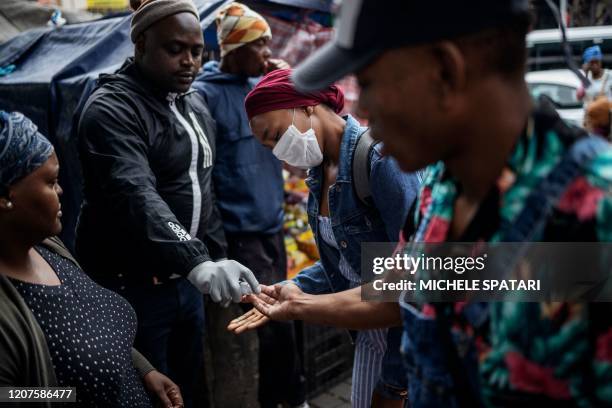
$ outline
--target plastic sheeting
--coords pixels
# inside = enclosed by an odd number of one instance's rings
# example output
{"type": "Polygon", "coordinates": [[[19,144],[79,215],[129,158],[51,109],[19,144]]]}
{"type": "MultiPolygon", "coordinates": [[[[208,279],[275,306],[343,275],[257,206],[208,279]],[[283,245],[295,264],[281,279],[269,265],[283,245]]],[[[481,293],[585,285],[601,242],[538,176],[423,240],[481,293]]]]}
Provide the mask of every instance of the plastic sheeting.
{"type": "MultiPolygon", "coordinates": [[[[15,72],[0,78],[0,108],[8,111],[17,110],[28,116],[51,141],[54,145],[61,164],[60,181],[64,191],[62,203],[64,213],[62,239],[72,250],[74,245],[75,229],[82,199],[82,176],[78,157],[75,126],[81,106],[94,88],[97,77],[102,73],[111,73],[117,70],[128,57],[133,55],[133,45],[129,38],[130,16],[125,16],[66,26],[56,29],[43,28],[27,31],[0,46],[0,67],[16,64],[15,72]]],[[[199,9],[202,28],[206,29],[213,23],[217,10],[230,0],[194,0],[199,9]]],[[[121,233],[121,226],[117,225],[117,233],[121,233]]]]}
{"type": "Polygon", "coordinates": [[[269,2],[289,6],[301,8],[321,11],[329,13],[332,9],[334,1],[332,0],[266,0],[269,2]]]}

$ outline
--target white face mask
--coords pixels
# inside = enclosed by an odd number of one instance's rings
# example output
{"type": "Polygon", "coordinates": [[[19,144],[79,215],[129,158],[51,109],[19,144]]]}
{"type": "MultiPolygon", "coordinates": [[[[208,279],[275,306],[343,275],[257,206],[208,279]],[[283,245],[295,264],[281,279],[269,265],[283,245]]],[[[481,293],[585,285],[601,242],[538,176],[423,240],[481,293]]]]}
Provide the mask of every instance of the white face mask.
{"type": "Polygon", "coordinates": [[[311,124],[309,129],[303,133],[294,126],[295,110],[294,108],[292,123],[285,133],[281,137],[274,148],[272,152],[279,160],[283,161],[292,166],[306,170],[317,166],[321,164],[323,160],[323,155],[312,126],[312,117],[310,117],[311,124]]]}

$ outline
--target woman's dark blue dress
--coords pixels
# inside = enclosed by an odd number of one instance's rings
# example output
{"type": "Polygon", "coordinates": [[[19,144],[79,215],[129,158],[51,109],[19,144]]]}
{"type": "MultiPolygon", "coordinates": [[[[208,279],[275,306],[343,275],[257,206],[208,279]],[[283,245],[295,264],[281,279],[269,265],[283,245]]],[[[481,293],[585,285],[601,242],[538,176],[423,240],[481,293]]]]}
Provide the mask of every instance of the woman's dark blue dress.
{"type": "Polygon", "coordinates": [[[56,273],[61,282],[59,286],[33,284],[13,279],[11,280],[35,316],[45,335],[59,385],[76,387],[77,402],[84,407],[152,407],[151,402],[131,359],[131,351],[137,327],[136,314],[127,301],[117,294],[101,287],[95,283],[72,262],[42,247],[36,247],[37,252],[46,260],[56,273]]]}

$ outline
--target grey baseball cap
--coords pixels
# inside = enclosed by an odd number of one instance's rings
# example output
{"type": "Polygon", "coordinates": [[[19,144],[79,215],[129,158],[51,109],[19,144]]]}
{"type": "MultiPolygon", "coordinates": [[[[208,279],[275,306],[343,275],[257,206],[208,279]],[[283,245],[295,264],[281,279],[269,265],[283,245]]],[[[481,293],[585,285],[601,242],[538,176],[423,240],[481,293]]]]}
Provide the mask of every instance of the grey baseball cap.
{"type": "Polygon", "coordinates": [[[519,15],[526,15],[529,10],[529,0],[417,0],[343,0],[336,26],[335,38],[297,66],[292,75],[292,79],[297,89],[303,92],[309,92],[325,88],[350,73],[356,72],[369,64],[383,51],[404,46],[421,44],[472,33],[498,25],[519,15]]]}

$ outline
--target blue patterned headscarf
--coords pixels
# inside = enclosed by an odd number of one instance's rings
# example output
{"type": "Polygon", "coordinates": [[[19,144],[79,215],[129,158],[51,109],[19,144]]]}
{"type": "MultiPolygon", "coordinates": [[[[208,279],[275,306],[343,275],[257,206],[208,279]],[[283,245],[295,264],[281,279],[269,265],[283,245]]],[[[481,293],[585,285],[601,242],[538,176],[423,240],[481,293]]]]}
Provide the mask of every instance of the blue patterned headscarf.
{"type": "Polygon", "coordinates": [[[41,166],[47,161],[52,154],[54,149],[50,142],[41,134],[37,131],[37,127],[27,118],[22,114],[18,112],[7,112],[0,110],[0,196],[6,195],[9,187],[20,179],[28,175],[41,166]]]}

